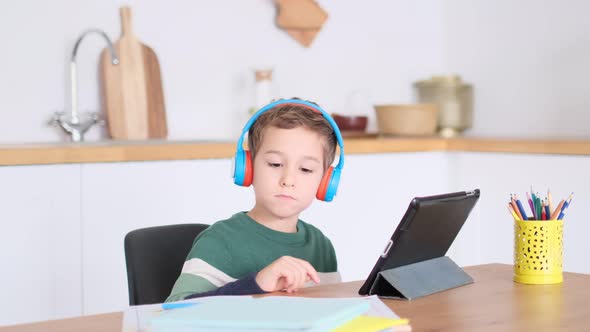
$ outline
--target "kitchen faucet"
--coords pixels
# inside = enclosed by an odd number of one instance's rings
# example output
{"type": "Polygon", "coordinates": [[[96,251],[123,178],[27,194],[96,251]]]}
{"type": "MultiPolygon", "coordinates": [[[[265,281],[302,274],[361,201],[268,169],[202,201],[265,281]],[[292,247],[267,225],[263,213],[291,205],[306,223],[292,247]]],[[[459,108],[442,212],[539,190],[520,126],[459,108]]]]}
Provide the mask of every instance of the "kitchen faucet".
{"type": "Polygon", "coordinates": [[[82,33],[75,43],[71,57],[70,66],[71,108],[71,113],[67,114],[64,112],[55,112],[52,123],[59,125],[66,133],[70,134],[73,142],[82,142],[84,135],[89,128],[96,123],[103,124],[104,122],[96,112],[92,113],[84,113],[80,114],[78,111],[77,88],[77,81],[76,58],[79,46],[83,39],[89,34],[96,33],[104,38],[110,51],[111,59],[111,64],[116,65],[120,62],[110,39],[104,31],[97,29],[89,29],[82,33]]]}

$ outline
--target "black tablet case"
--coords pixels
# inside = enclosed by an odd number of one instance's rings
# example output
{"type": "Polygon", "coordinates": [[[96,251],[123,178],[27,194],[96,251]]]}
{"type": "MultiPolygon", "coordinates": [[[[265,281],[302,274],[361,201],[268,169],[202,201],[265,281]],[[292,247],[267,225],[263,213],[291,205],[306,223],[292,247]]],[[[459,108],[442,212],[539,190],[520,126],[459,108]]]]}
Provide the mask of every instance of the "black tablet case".
{"type": "Polygon", "coordinates": [[[473,279],[468,275],[455,263],[445,255],[472,210],[480,195],[480,191],[476,190],[469,192],[460,192],[434,196],[414,198],[383,253],[364,284],[358,292],[362,295],[376,295],[389,298],[412,299],[467,284],[472,283],[473,279]]]}

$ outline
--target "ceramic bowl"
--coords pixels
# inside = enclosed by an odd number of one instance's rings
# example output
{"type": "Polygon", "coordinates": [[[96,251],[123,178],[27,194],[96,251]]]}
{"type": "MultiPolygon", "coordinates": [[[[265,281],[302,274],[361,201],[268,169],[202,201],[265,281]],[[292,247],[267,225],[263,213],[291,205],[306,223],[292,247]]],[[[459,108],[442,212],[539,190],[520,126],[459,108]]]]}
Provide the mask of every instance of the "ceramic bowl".
{"type": "Polygon", "coordinates": [[[385,135],[417,136],[434,135],[437,129],[439,108],[434,104],[401,104],[397,105],[392,104],[388,105],[374,105],[377,120],[378,130],[380,134],[385,135]]]}
{"type": "Polygon", "coordinates": [[[367,116],[349,115],[331,114],[334,120],[342,132],[352,132],[350,131],[359,132],[363,132],[366,130],[368,118],[367,116]]]}

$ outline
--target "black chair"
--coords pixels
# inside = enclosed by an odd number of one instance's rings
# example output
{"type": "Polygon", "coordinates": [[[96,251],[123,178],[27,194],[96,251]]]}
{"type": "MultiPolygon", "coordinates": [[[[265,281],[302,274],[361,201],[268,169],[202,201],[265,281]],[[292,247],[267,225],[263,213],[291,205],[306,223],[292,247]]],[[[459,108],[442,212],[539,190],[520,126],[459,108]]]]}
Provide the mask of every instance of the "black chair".
{"type": "Polygon", "coordinates": [[[173,225],[151,227],[139,229],[130,232],[125,236],[124,243],[128,282],[129,304],[134,305],[161,303],[169,296],[173,286],[180,273],[187,255],[191,248],[195,237],[210,225],[201,224],[179,224],[173,225]]]}

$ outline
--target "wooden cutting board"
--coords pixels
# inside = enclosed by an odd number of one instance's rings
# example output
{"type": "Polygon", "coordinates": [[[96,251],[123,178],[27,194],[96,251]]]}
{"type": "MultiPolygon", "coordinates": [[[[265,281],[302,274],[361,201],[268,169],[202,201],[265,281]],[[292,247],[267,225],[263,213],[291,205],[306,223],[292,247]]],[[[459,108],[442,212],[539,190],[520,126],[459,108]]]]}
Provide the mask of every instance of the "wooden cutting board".
{"type": "Polygon", "coordinates": [[[309,47],[327,19],[328,15],[326,11],[321,8],[315,0],[276,0],[277,10],[277,14],[276,21],[278,26],[283,29],[293,38],[305,47],[309,47]]]}
{"type": "Polygon", "coordinates": [[[120,10],[122,29],[122,35],[114,44],[119,60],[119,65],[112,65],[110,53],[106,47],[102,52],[100,61],[102,81],[102,89],[110,136],[114,139],[134,139],[167,138],[167,125],[159,63],[155,52],[149,47],[140,42],[133,32],[131,22],[131,9],[123,6],[120,10]]]}

